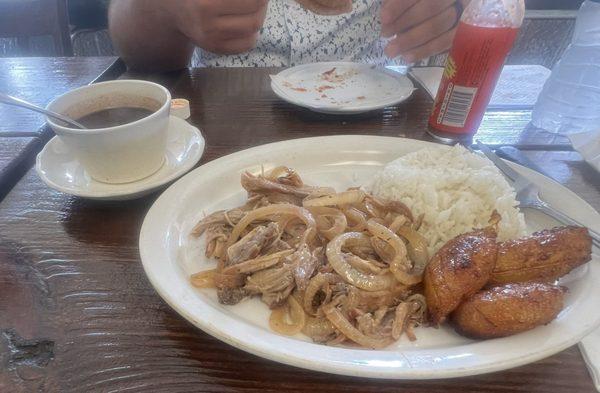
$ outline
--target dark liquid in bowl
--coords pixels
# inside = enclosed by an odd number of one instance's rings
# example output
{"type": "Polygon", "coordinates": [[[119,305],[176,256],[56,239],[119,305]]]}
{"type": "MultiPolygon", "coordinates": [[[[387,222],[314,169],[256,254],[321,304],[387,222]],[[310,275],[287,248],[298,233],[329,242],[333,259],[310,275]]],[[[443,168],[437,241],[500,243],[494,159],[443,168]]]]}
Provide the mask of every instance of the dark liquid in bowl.
{"type": "Polygon", "coordinates": [[[87,128],[92,129],[114,127],[130,123],[144,118],[155,112],[146,108],[134,107],[119,107],[117,108],[113,108],[103,109],[86,115],[76,120],[87,128]]]}

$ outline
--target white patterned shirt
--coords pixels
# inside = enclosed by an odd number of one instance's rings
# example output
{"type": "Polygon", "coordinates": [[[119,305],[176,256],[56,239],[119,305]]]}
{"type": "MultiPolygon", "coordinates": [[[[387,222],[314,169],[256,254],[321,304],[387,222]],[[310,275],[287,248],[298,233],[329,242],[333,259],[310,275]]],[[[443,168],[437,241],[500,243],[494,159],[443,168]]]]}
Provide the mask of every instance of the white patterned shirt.
{"type": "Polygon", "coordinates": [[[385,40],[380,37],[380,10],[381,0],[353,0],[353,11],[347,14],[332,16],[317,15],[305,9],[294,0],[270,0],[266,18],[259,37],[256,48],[245,53],[234,55],[216,55],[198,48],[194,56],[194,64],[217,67],[238,66],[252,66],[257,67],[274,66],[285,67],[306,63],[326,61],[352,61],[377,64],[389,64],[394,63],[384,55],[385,40]]]}

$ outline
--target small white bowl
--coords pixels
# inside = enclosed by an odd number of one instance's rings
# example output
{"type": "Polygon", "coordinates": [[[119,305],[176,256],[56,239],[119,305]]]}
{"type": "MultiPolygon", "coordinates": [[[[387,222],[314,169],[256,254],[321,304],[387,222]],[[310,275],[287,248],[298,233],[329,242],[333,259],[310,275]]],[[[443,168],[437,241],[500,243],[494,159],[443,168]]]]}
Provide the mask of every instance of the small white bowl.
{"type": "Polygon", "coordinates": [[[81,130],[63,126],[47,117],[47,122],[61,139],[76,156],[90,176],[99,182],[118,184],[136,181],[151,175],[160,169],[164,162],[171,101],[171,96],[168,90],[162,86],[151,82],[135,80],[119,80],[94,84],[73,90],[55,99],[47,105],[47,109],[67,115],[75,119],[98,110],[114,107],[131,106],[132,101],[143,108],[152,101],[160,103],[160,108],[145,118],[123,125],[106,128],[81,130]]]}

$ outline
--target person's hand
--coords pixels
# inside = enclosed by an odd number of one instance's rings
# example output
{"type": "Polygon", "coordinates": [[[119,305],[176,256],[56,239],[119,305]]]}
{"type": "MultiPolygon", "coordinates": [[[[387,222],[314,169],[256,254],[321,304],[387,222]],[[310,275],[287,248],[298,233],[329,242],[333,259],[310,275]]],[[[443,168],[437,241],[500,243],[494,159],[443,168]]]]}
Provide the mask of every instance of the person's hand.
{"type": "Polygon", "coordinates": [[[161,2],[173,16],[176,28],[196,45],[208,51],[218,54],[238,54],[249,50],[255,47],[260,30],[263,25],[267,10],[268,0],[167,0],[161,2]]]}
{"type": "MultiPolygon", "coordinates": [[[[456,29],[457,23],[460,17],[458,13],[460,8],[456,6],[456,0],[384,0],[381,11],[382,36],[387,38],[396,36],[388,44],[385,50],[386,55],[391,58],[401,56],[408,64],[424,58],[444,51],[450,48],[456,29]]],[[[466,5],[467,1],[462,0],[462,4],[466,5]]]]}

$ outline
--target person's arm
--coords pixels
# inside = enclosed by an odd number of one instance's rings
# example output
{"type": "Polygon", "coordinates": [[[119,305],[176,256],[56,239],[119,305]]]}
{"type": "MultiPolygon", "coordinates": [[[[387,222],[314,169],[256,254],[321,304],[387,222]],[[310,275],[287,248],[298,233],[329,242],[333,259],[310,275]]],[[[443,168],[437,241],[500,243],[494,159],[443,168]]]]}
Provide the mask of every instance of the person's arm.
{"type": "Polygon", "coordinates": [[[179,1],[143,0],[113,0],[110,5],[109,12],[109,26],[111,37],[118,52],[130,68],[151,71],[164,71],[185,68],[188,64],[192,54],[194,46],[190,39],[181,33],[176,26],[174,15],[163,6],[179,1]]]}
{"type": "Polygon", "coordinates": [[[109,12],[109,25],[112,39],[121,56],[130,68],[136,69],[160,71],[178,69],[186,67],[196,45],[217,54],[235,54],[244,52],[254,47],[266,15],[268,0],[112,0],[109,12]]]}

